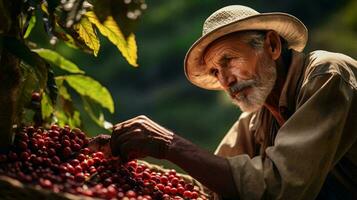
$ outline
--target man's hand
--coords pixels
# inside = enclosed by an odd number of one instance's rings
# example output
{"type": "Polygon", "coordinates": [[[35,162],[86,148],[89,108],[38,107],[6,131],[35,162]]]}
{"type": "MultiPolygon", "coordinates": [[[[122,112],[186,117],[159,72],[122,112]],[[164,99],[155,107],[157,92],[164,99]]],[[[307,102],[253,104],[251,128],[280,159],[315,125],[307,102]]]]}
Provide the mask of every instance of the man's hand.
{"type": "Polygon", "coordinates": [[[105,157],[111,157],[110,141],[111,137],[110,135],[102,134],[101,134],[94,137],[89,140],[88,148],[92,150],[94,152],[100,151],[104,153],[105,157]]]}
{"type": "Polygon", "coordinates": [[[155,158],[162,159],[166,158],[167,151],[173,139],[174,134],[170,131],[164,128],[148,118],[148,117],[142,115],[115,125],[113,128],[113,131],[110,143],[111,151],[114,156],[119,156],[123,161],[127,161],[132,159],[141,158],[146,156],[150,156],[155,158]]]}

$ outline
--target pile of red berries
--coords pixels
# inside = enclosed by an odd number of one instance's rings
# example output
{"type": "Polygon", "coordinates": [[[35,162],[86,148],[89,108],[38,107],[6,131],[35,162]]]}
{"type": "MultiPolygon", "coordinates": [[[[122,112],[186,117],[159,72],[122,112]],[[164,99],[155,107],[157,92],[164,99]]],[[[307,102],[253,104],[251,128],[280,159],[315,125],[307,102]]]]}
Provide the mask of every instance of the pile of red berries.
{"type": "Polygon", "coordinates": [[[136,199],[140,200],[161,199],[207,199],[204,195],[198,191],[198,187],[184,181],[173,169],[166,172],[154,170],[147,165],[134,160],[127,163],[121,163],[119,158],[114,157],[106,158],[102,152],[93,152],[88,147],[88,140],[83,132],[79,128],[70,129],[69,125],[62,128],[57,125],[52,125],[50,129],[36,128],[30,126],[23,128],[16,133],[14,144],[8,152],[4,154],[0,154],[0,174],[12,177],[26,183],[40,185],[42,188],[49,189],[55,192],[65,192],[106,199],[122,199],[129,200],[136,199]]]}

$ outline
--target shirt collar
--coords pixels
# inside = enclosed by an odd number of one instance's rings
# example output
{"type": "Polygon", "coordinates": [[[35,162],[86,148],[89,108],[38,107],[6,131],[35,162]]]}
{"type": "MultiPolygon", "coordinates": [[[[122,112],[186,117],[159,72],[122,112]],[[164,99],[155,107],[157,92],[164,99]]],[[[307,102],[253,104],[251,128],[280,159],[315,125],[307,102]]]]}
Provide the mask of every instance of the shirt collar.
{"type": "MultiPolygon", "coordinates": [[[[296,96],[300,88],[303,77],[305,65],[304,62],[305,58],[305,54],[292,50],[291,62],[288,68],[288,73],[279,98],[279,111],[286,121],[291,115],[295,109],[296,96]]],[[[259,127],[259,123],[261,123],[263,116],[267,114],[266,112],[268,112],[265,107],[263,107],[253,114],[249,124],[249,130],[255,130],[259,127]]]]}
{"type": "Polygon", "coordinates": [[[279,110],[283,116],[285,118],[290,117],[285,115],[290,115],[295,109],[296,99],[297,91],[298,93],[301,83],[305,66],[304,65],[305,56],[304,53],[302,53],[292,50],[292,54],[290,66],[289,65],[287,76],[285,82],[283,86],[279,100],[279,110]]]}

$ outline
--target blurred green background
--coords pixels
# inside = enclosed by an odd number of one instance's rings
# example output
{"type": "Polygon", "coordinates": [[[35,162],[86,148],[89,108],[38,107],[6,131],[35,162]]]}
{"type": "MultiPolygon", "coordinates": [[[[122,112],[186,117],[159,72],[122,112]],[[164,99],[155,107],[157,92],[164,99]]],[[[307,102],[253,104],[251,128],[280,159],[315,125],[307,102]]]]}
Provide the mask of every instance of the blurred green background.
{"type": "MultiPolygon", "coordinates": [[[[213,152],[215,148],[233,123],[240,116],[240,110],[231,103],[224,93],[220,92],[203,90],[191,84],[186,78],[183,72],[183,60],[186,52],[191,45],[201,34],[202,25],[205,19],[216,10],[224,6],[235,4],[245,5],[253,8],[260,12],[287,12],[297,17],[305,23],[309,30],[309,42],[304,52],[320,49],[344,53],[352,57],[357,58],[357,0],[341,0],[337,1],[325,0],[252,0],[236,1],[214,0],[145,0],[148,7],[139,23],[136,32],[136,38],[138,46],[138,68],[131,67],[124,59],[118,50],[104,38],[101,38],[101,45],[99,56],[95,57],[70,48],[61,43],[52,48],[58,50],[62,55],[76,63],[91,76],[106,86],[113,95],[116,110],[114,115],[106,114],[107,121],[116,123],[142,114],[146,115],[163,126],[188,139],[199,146],[213,152]]],[[[91,135],[109,132],[96,126],[88,117],[83,114],[84,120],[84,128],[91,135]]],[[[45,46],[49,45],[38,40],[47,36],[35,31],[32,38],[45,46]]],[[[157,162],[171,168],[177,168],[169,163],[148,159],[152,162],[157,162]]]]}

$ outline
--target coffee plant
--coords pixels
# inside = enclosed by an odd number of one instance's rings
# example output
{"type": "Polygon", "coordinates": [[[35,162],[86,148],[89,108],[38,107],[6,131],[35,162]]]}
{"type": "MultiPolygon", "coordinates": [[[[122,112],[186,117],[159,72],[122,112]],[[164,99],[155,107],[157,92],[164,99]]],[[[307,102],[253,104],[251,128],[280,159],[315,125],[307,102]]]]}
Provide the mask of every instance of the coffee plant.
{"type": "Polygon", "coordinates": [[[137,22],[147,7],[144,0],[10,0],[0,0],[0,80],[1,84],[0,91],[0,148],[5,148],[12,144],[14,137],[12,129],[22,124],[35,123],[34,125],[43,125],[55,122],[62,126],[66,124],[76,127],[81,127],[81,116],[78,110],[74,105],[72,96],[73,92],[77,93],[85,111],[100,126],[108,128],[111,124],[104,119],[103,108],[114,114],[114,105],[112,97],[109,91],[97,81],[86,75],[85,71],[56,51],[57,43],[63,43],[72,48],[97,56],[100,48],[99,34],[103,35],[115,46],[130,65],[137,67],[137,48],[134,31],[137,22]],[[36,25],[43,25],[42,31],[49,37],[42,39],[53,47],[47,50],[30,40],[32,31],[36,25]],[[34,92],[38,94],[37,101],[29,101],[34,92]]]}

